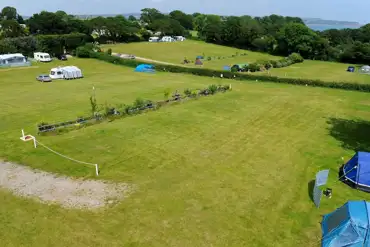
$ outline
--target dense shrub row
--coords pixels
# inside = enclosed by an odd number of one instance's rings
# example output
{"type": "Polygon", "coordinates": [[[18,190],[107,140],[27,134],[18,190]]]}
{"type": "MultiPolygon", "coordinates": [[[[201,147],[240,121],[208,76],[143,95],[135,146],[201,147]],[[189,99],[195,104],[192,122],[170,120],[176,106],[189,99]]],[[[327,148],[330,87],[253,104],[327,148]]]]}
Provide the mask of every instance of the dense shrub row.
{"type": "Polygon", "coordinates": [[[66,130],[66,127],[71,128],[79,128],[101,122],[106,119],[113,119],[143,113],[150,110],[156,110],[164,105],[189,99],[194,99],[202,96],[206,96],[215,94],[218,92],[225,92],[231,90],[230,85],[211,85],[204,89],[199,89],[195,90],[185,89],[182,95],[179,91],[174,92],[171,99],[169,97],[170,93],[167,89],[164,93],[165,100],[156,102],[149,100],[145,100],[138,98],[130,105],[123,104],[116,106],[104,105],[98,106],[95,98],[90,97],[91,112],[93,116],[87,117],[79,117],[75,120],[54,124],[49,124],[45,122],[40,123],[37,125],[39,134],[59,130],[66,130]]]}
{"type": "Polygon", "coordinates": [[[304,61],[303,57],[300,54],[296,53],[292,53],[292,54],[285,58],[278,60],[260,60],[254,63],[249,64],[242,68],[234,67],[232,67],[232,71],[235,72],[243,72],[247,71],[252,72],[263,71],[268,70],[272,68],[281,68],[289,66],[293,64],[300,63],[304,61]]]}
{"type": "MultiPolygon", "coordinates": [[[[237,73],[230,71],[226,71],[214,70],[202,68],[193,68],[181,66],[168,65],[158,64],[154,64],[157,71],[162,71],[176,73],[183,73],[195,75],[199,76],[214,77],[221,77],[228,79],[244,80],[253,81],[259,81],[279,83],[307,86],[322,87],[329,88],[333,88],[356,91],[370,92],[370,84],[362,84],[354,82],[328,81],[316,80],[312,79],[290,78],[283,78],[274,76],[266,75],[260,75],[244,73],[237,73]]],[[[90,57],[93,58],[112,63],[126,66],[131,67],[135,67],[142,63],[134,60],[127,60],[116,57],[110,56],[105,53],[90,52],[90,57]]]]}

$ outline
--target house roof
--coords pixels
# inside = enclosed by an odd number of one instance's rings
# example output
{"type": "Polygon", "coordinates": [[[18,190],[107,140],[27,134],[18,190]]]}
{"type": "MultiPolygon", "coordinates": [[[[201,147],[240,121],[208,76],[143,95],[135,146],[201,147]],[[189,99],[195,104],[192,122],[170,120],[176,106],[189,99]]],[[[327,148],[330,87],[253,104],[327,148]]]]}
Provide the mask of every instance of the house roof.
{"type": "Polygon", "coordinates": [[[6,54],[0,55],[0,60],[5,60],[10,58],[19,57],[24,58],[24,57],[23,55],[19,53],[14,53],[16,54],[6,54]]]}

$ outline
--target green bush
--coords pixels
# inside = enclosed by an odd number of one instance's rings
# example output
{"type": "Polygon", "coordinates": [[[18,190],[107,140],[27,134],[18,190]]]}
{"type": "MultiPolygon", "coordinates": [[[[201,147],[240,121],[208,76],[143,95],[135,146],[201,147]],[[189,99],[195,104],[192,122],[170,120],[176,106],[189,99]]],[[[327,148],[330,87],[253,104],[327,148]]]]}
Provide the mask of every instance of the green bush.
{"type": "Polygon", "coordinates": [[[294,62],[292,63],[300,63],[304,61],[303,57],[299,54],[297,53],[293,53],[289,55],[288,58],[294,62]]]}
{"type": "Polygon", "coordinates": [[[281,61],[277,61],[276,64],[276,68],[282,68],[283,66],[281,61]]]}
{"type": "Polygon", "coordinates": [[[217,92],[218,88],[218,86],[213,84],[209,86],[208,89],[211,94],[215,94],[217,92]]]}
{"type": "Polygon", "coordinates": [[[82,47],[78,47],[76,50],[76,56],[82,58],[87,58],[91,57],[90,54],[92,52],[89,48],[85,46],[80,46],[82,47]]]}
{"type": "Polygon", "coordinates": [[[192,92],[190,91],[192,90],[186,89],[185,88],[184,93],[187,97],[190,97],[192,92]]]}
{"type": "Polygon", "coordinates": [[[277,64],[277,61],[275,60],[271,60],[269,61],[273,68],[276,68],[277,64]]]}
{"type": "Polygon", "coordinates": [[[248,65],[248,68],[250,72],[255,72],[260,70],[260,68],[259,64],[255,63],[252,63],[248,65]]]}
{"type": "Polygon", "coordinates": [[[139,98],[138,98],[134,101],[133,106],[136,108],[141,108],[145,106],[146,104],[144,103],[146,103],[143,99],[139,98]]]}
{"type": "Polygon", "coordinates": [[[107,51],[108,56],[109,55],[112,55],[112,49],[110,47],[107,51]]]}

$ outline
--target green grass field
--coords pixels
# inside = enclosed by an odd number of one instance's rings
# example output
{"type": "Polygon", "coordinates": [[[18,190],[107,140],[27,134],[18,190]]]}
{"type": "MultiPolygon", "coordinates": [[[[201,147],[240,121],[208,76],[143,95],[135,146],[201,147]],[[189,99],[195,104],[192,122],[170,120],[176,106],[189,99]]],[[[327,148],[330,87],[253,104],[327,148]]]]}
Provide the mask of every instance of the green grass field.
{"type": "MultiPolygon", "coordinates": [[[[269,70],[269,74],[271,75],[280,77],[297,78],[314,79],[318,79],[326,81],[349,82],[356,82],[360,83],[369,84],[370,82],[370,75],[363,74],[357,73],[359,72],[351,73],[347,72],[348,64],[344,64],[332,62],[314,61],[310,60],[306,60],[302,63],[298,64],[294,64],[288,67],[269,70]]],[[[258,72],[258,74],[265,74],[268,72],[258,72]]]]}
{"type": "Polygon", "coordinates": [[[221,246],[319,246],[321,215],[327,213],[351,199],[370,199],[370,194],[355,191],[335,180],[342,155],[348,160],[355,149],[370,151],[370,97],[365,93],[257,82],[238,82],[176,74],[137,74],[130,69],[93,60],[71,59],[68,63],[81,67],[86,78],[80,80],[58,81],[48,84],[39,83],[34,79],[38,74],[47,72],[54,64],[45,64],[27,69],[0,70],[0,120],[1,144],[0,157],[36,168],[76,177],[95,178],[93,169],[60,158],[42,148],[33,149],[32,144],[19,141],[21,128],[34,135],[36,123],[73,119],[80,115],[88,114],[91,89],[95,86],[98,103],[131,103],[135,98],[162,99],[164,90],[202,87],[215,83],[232,83],[233,91],[162,108],[158,111],[92,126],[60,135],[39,138],[41,142],[71,157],[100,164],[101,172],[99,179],[127,182],[137,186],[137,191],[116,206],[95,212],[62,209],[57,206],[48,206],[26,199],[19,198],[0,188],[0,228],[1,246],[11,247],[30,246],[80,247],[85,246],[221,246]],[[333,199],[324,199],[320,209],[315,208],[309,196],[310,184],[317,170],[331,168],[329,187],[333,188],[333,199]]]}
{"type": "MultiPolygon", "coordinates": [[[[141,57],[148,58],[160,61],[168,62],[180,64],[185,57],[194,61],[196,56],[205,53],[206,56],[230,56],[236,54],[236,52],[249,54],[246,56],[237,56],[233,58],[221,59],[217,59],[209,61],[204,61],[204,68],[206,68],[222,70],[224,66],[230,66],[241,63],[251,63],[258,60],[275,59],[280,59],[280,57],[272,56],[268,54],[243,50],[227,47],[204,43],[204,42],[188,40],[184,42],[168,43],[148,43],[150,42],[125,44],[105,45],[102,47],[105,49],[111,48],[113,52],[122,53],[130,53],[141,57]]],[[[351,73],[345,72],[350,64],[345,64],[329,62],[307,60],[300,64],[295,64],[288,67],[270,70],[270,74],[275,76],[293,78],[301,78],[320,79],[326,81],[351,82],[366,83],[370,83],[370,76],[357,73],[351,73]]],[[[266,72],[260,72],[256,74],[266,74],[266,72]]]]}
{"type": "Polygon", "coordinates": [[[231,65],[237,63],[249,63],[254,62],[259,59],[279,59],[279,57],[275,57],[267,54],[249,51],[228,47],[210,44],[199,41],[188,40],[184,42],[164,43],[151,43],[147,42],[124,44],[102,45],[104,50],[111,48],[113,52],[127,54],[133,54],[140,57],[177,64],[181,64],[184,60],[185,56],[189,60],[195,61],[196,57],[204,55],[206,57],[220,57],[224,56],[225,57],[243,53],[247,53],[247,56],[239,56],[234,58],[206,61],[204,63],[204,67],[209,68],[222,69],[224,65],[231,65]]]}

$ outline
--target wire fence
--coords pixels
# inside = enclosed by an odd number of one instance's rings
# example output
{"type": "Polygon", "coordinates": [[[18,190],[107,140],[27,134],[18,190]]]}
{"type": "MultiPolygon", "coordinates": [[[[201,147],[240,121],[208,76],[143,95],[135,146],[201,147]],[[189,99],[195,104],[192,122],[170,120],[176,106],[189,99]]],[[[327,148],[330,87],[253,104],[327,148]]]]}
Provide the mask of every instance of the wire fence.
{"type": "Polygon", "coordinates": [[[44,144],[40,142],[36,139],[35,138],[35,142],[39,145],[40,145],[51,152],[61,157],[77,163],[94,166],[96,170],[96,175],[100,174],[99,173],[98,164],[96,164],[88,162],[81,161],[70,157],[60,153],[52,149],[44,144]]]}

